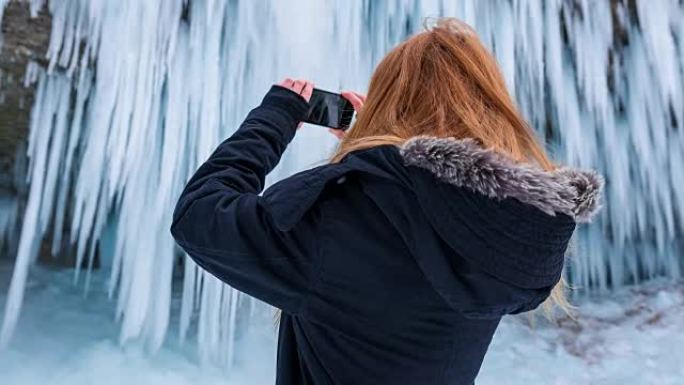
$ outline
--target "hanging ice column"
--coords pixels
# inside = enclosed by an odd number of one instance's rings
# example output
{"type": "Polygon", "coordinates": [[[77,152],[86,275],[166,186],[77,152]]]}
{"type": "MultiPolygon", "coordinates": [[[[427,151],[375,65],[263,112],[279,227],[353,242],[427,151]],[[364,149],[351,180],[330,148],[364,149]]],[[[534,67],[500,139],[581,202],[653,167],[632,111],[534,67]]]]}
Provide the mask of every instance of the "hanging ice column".
{"type": "MultiPolygon", "coordinates": [[[[52,0],[49,5],[54,22],[49,52],[50,67],[38,76],[38,93],[33,110],[29,151],[31,191],[2,330],[2,342],[7,342],[18,318],[24,284],[39,242],[51,233],[55,253],[67,242],[77,257],[76,279],[88,283],[89,268],[82,280],[81,266],[91,266],[96,253],[111,276],[109,289],[122,325],[120,341],[143,340],[154,350],[162,344],[169,322],[172,274],[177,254],[168,231],[172,207],[185,181],[221,140],[232,132],[250,107],[255,105],[271,83],[287,75],[312,78],[320,88],[364,90],[374,64],[396,43],[421,28],[423,16],[450,15],[462,18],[474,26],[499,59],[506,78],[526,116],[548,142],[557,159],[576,165],[599,168],[608,177],[606,211],[593,227],[581,229],[574,248],[569,278],[578,285],[604,289],[661,275],[679,278],[682,261],[682,225],[684,217],[684,135],[683,124],[684,9],[676,0],[654,2],[638,1],[633,9],[618,1],[513,0],[505,2],[460,1],[324,2],[315,0],[279,2],[210,0],[134,0],[96,2],[52,0]]],[[[184,258],[180,337],[196,326],[201,358],[228,367],[233,359],[237,320],[264,308],[213,279],[184,258]]],[[[270,181],[325,160],[335,141],[323,130],[312,127],[301,131],[270,181]]]]}

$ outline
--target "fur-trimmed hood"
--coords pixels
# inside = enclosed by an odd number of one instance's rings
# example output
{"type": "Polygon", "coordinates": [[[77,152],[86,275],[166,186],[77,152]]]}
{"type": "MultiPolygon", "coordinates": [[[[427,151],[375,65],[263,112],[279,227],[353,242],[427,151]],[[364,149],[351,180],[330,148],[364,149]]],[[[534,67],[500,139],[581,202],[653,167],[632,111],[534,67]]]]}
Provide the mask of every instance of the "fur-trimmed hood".
{"type": "MultiPolygon", "coordinates": [[[[475,140],[419,136],[405,142],[398,151],[419,204],[435,230],[448,245],[469,263],[504,281],[521,288],[547,290],[559,281],[564,266],[566,250],[577,223],[590,221],[600,209],[603,179],[597,172],[564,167],[549,172],[533,165],[520,163],[491,149],[482,148],[475,140]]],[[[447,255],[425,255],[420,263],[435,286],[445,288],[442,293],[448,300],[450,293],[458,291],[459,275],[446,274],[445,270],[454,269],[453,259],[447,255]]]]}
{"type": "Polygon", "coordinates": [[[490,149],[483,148],[471,139],[438,138],[421,136],[410,139],[399,148],[389,145],[353,152],[337,164],[325,165],[292,177],[302,188],[289,188],[293,183],[283,184],[282,188],[274,188],[271,195],[275,197],[289,197],[270,204],[278,225],[284,231],[293,227],[330,184],[343,184],[348,177],[359,173],[389,181],[396,187],[376,191],[374,184],[364,187],[364,192],[379,206],[392,222],[403,223],[396,228],[414,241],[417,261],[437,289],[448,301],[451,294],[463,290],[455,286],[464,285],[462,276],[450,273],[456,260],[453,255],[438,251],[427,233],[417,237],[418,221],[418,216],[426,218],[432,229],[428,233],[439,237],[451,250],[474,266],[509,284],[528,289],[549,288],[559,281],[564,266],[566,250],[577,223],[590,221],[600,208],[603,179],[595,172],[563,167],[551,172],[531,165],[521,164],[490,149]],[[412,203],[396,204],[407,193],[413,196],[412,203]],[[413,230],[402,228],[410,223],[413,230]]]}
{"type": "Polygon", "coordinates": [[[588,171],[565,167],[552,171],[547,171],[529,164],[520,164],[509,158],[490,149],[483,148],[472,138],[461,139],[420,136],[407,141],[401,148],[401,153],[407,165],[416,166],[426,169],[443,181],[497,199],[514,198],[523,203],[529,204],[550,215],[561,213],[571,216],[578,222],[589,222],[600,208],[601,191],[604,183],[602,177],[592,170],[588,171]]]}

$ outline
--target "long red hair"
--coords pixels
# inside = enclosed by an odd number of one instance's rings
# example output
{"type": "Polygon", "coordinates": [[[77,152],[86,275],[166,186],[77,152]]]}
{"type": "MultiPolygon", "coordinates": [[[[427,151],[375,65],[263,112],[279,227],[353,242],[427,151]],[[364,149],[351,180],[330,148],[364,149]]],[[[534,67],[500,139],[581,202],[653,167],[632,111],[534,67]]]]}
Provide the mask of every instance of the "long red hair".
{"type": "MultiPolygon", "coordinates": [[[[530,162],[551,171],[554,167],[533,131],[518,110],[508,90],[495,58],[489,53],[470,26],[456,19],[439,19],[433,26],[403,42],[387,54],[374,71],[363,108],[358,112],[355,124],[346,132],[330,162],[338,162],[350,152],[379,145],[391,144],[400,145],[410,138],[419,135],[476,139],[483,147],[491,148],[522,162],[530,162]]],[[[544,307],[548,312],[554,302],[568,313],[571,308],[564,295],[566,284],[562,279],[556,286],[544,307]]]]}

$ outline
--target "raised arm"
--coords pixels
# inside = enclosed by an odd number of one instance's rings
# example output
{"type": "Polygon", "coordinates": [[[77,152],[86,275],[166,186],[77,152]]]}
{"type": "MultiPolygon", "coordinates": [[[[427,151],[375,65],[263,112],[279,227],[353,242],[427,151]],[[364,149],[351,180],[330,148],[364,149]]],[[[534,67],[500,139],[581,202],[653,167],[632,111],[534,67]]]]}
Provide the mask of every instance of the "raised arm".
{"type": "Polygon", "coordinates": [[[260,106],[251,111],[238,130],[220,145],[191,178],[182,192],[174,211],[171,232],[176,241],[197,264],[221,280],[242,291],[284,310],[294,313],[298,310],[303,294],[307,289],[310,281],[312,240],[308,229],[298,228],[285,232],[277,229],[267,207],[258,194],[262,191],[266,175],[277,165],[286,147],[293,138],[299,124],[308,110],[305,87],[310,97],[311,87],[310,82],[300,88],[304,96],[284,86],[274,85],[264,98],[260,106]]]}

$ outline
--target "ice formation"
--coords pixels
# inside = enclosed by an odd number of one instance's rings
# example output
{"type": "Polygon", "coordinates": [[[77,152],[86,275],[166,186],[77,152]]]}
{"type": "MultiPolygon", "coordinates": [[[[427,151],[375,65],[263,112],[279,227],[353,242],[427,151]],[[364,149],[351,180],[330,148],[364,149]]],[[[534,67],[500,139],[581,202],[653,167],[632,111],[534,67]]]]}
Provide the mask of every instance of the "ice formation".
{"type": "MultiPolygon", "coordinates": [[[[131,0],[52,0],[47,3],[53,21],[47,69],[30,71],[37,90],[32,112],[28,152],[30,192],[0,336],[0,343],[7,343],[18,320],[26,278],[42,238],[51,236],[53,253],[72,243],[77,257],[75,280],[87,283],[96,250],[110,275],[109,288],[121,326],[120,341],[142,340],[154,351],[163,343],[169,322],[173,272],[178,266],[169,229],[171,210],[183,184],[218,143],[235,129],[249,108],[257,103],[270,84],[286,76],[309,77],[321,88],[364,90],[374,64],[396,43],[422,28],[424,16],[453,15],[473,25],[500,62],[507,82],[525,114],[560,162],[602,170],[608,181],[604,213],[593,226],[582,228],[574,241],[569,277],[575,285],[603,290],[661,275],[676,278],[681,275],[684,181],[684,5],[677,1],[510,0],[501,2],[468,0],[327,1],[131,0]]],[[[183,281],[180,329],[182,340],[196,326],[200,356],[207,361],[230,367],[234,356],[233,346],[238,320],[264,307],[205,274],[186,258],[182,270],[183,281]]],[[[269,182],[325,160],[336,143],[323,129],[309,126],[299,133],[269,182]]],[[[46,0],[29,0],[34,14],[46,0]]]]}

